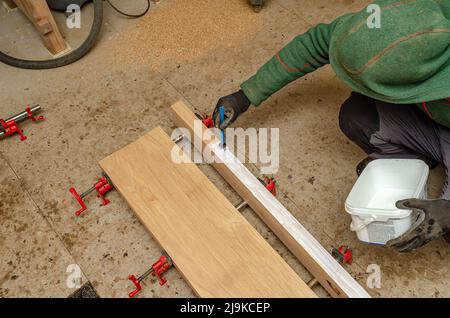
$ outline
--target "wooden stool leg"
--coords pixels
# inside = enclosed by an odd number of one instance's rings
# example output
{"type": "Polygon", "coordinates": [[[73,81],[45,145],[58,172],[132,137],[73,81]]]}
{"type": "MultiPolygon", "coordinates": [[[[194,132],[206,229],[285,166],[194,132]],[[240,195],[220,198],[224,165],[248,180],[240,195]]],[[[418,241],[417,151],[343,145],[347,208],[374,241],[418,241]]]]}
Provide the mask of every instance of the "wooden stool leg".
{"type": "Polygon", "coordinates": [[[44,44],[50,52],[54,55],[66,50],[67,46],[61,34],[50,10],[45,0],[12,0],[23,12],[33,24],[36,28],[43,40],[44,44]]]}

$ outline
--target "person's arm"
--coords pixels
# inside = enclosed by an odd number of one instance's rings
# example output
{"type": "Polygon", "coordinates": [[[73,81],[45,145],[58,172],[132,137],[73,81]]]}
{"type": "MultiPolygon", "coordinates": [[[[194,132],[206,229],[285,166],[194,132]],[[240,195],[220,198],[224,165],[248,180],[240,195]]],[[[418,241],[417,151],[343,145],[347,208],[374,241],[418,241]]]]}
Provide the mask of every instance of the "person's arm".
{"type": "Polygon", "coordinates": [[[330,24],[320,24],[312,28],[305,33],[296,37],[263,66],[258,70],[256,74],[240,85],[242,90],[254,106],[258,106],[269,97],[289,83],[329,63],[329,50],[332,33],[339,20],[339,18],[330,24]]]}
{"type": "Polygon", "coordinates": [[[216,127],[223,129],[227,127],[232,123],[243,113],[247,111],[250,105],[258,106],[271,95],[289,83],[329,63],[329,51],[332,34],[337,24],[344,15],[330,24],[320,24],[312,28],[304,34],[298,36],[280,51],[275,56],[259,69],[257,73],[245,82],[241,84],[241,90],[230,95],[220,98],[213,113],[213,117],[216,127]],[[219,122],[218,110],[220,106],[224,107],[225,113],[225,119],[223,123],[219,122]]]}

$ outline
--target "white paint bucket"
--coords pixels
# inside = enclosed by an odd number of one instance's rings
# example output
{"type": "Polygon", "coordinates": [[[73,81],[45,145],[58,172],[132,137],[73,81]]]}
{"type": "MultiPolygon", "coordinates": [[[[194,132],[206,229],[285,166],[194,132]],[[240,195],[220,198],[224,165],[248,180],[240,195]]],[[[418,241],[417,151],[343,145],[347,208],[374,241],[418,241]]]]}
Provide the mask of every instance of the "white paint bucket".
{"type": "Polygon", "coordinates": [[[428,166],[422,160],[406,159],[379,159],[369,163],[360,176],[353,187],[345,203],[345,209],[352,217],[351,230],[356,232],[358,239],[364,242],[375,244],[385,245],[387,241],[399,237],[409,229],[414,221],[415,214],[410,210],[398,209],[395,204],[399,200],[411,198],[427,199],[427,189],[426,185],[429,172],[428,166]]]}

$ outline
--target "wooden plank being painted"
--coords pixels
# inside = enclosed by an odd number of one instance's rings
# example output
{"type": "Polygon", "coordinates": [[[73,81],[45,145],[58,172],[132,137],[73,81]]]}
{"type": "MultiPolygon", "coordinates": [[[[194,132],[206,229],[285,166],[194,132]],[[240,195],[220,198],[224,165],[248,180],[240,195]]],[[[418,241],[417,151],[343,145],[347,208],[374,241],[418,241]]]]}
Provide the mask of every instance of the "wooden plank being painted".
{"type": "Polygon", "coordinates": [[[123,196],[142,223],[170,256],[179,270],[199,297],[317,297],[280,256],[259,234],[199,169],[170,139],[159,127],[143,137],[104,159],[99,164],[111,179],[115,187],[123,196]],[[171,152],[174,147],[189,163],[176,164],[172,161],[171,152]]]}
{"type": "Polygon", "coordinates": [[[270,193],[264,187],[243,164],[238,161],[231,152],[222,148],[219,140],[214,137],[204,139],[206,127],[198,124],[199,129],[194,129],[194,122],[201,123],[190,109],[181,101],[172,106],[173,119],[176,125],[188,129],[191,137],[201,141],[193,144],[197,147],[202,145],[204,153],[209,153],[222,161],[211,163],[214,167],[241,196],[266,224],[333,297],[350,297],[361,298],[370,297],[366,290],[354,280],[351,276],[321,245],[275,197],[270,193]]]}
{"type": "Polygon", "coordinates": [[[54,55],[63,52],[67,47],[66,43],[60,32],[52,14],[47,4],[46,0],[12,0],[23,12],[33,24],[41,37],[47,49],[54,55]]]}

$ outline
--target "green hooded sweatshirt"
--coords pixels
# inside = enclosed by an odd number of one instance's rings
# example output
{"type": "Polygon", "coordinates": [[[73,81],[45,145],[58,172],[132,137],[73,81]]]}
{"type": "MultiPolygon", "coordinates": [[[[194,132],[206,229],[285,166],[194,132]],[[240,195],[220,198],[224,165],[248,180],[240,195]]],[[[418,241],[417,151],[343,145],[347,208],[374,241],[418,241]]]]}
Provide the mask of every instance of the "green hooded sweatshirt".
{"type": "Polygon", "coordinates": [[[399,104],[417,104],[427,115],[440,124],[450,127],[450,60],[450,0],[379,0],[374,2],[380,10],[379,28],[375,23],[373,12],[366,8],[360,12],[347,14],[328,24],[320,24],[296,38],[280,51],[253,76],[240,86],[253,105],[258,106],[271,95],[289,83],[329,63],[340,79],[344,81],[352,90],[381,101],[399,104]]]}

